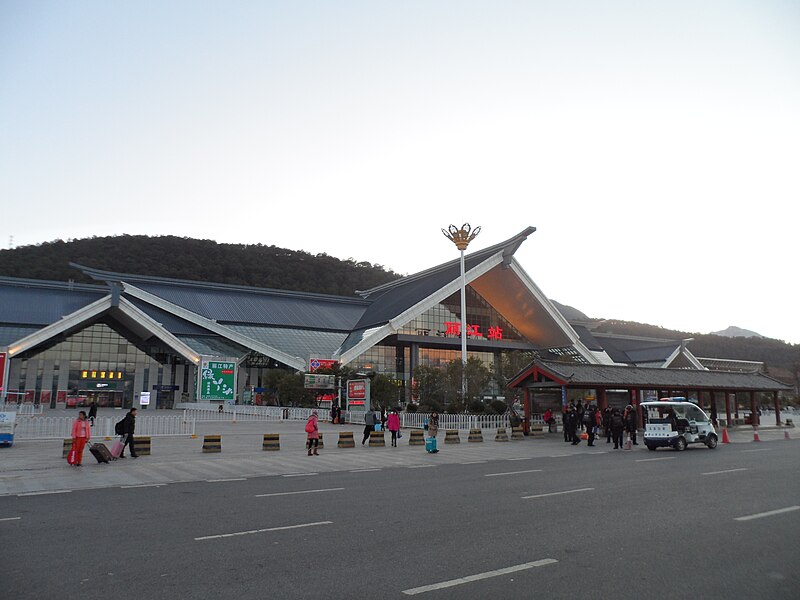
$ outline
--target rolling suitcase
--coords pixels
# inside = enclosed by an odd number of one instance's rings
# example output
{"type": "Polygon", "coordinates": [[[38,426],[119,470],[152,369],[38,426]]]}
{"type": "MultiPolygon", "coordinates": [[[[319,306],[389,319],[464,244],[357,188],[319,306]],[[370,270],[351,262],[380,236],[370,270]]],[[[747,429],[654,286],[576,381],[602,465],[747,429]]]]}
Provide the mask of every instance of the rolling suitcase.
{"type": "Polygon", "coordinates": [[[437,444],[437,439],[434,437],[427,437],[426,440],[426,451],[429,453],[438,453],[437,444]]]}
{"type": "Polygon", "coordinates": [[[96,459],[100,463],[109,463],[112,459],[111,454],[108,449],[104,444],[100,443],[94,444],[89,444],[89,449],[91,453],[96,459]]]}

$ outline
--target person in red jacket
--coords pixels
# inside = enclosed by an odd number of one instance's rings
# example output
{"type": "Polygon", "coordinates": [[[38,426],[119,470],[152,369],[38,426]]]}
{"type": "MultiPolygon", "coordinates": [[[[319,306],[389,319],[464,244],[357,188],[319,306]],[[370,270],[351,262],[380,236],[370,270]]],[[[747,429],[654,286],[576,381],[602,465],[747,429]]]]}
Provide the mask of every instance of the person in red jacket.
{"type": "Polygon", "coordinates": [[[318,455],[319,436],[318,423],[318,413],[315,409],[308,419],[305,428],[307,435],[308,456],[312,456],[312,448],[313,450],[313,455],[318,455]]]}
{"type": "Polygon", "coordinates": [[[395,448],[397,445],[397,436],[400,429],[400,421],[398,413],[394,410],[392,410],[387,419],[387,427],[391,434],[391,445],[395,448]]]}
{"type": "Polygon", "coordinates": [[[72,448],[75,452],[74,459],[74,466],[78,467],[82,466],[82,460],[84,447],[91,437],[91,428],[85,411],[80,411],[78,416],[73,423],[72,430],[72,448]]]}

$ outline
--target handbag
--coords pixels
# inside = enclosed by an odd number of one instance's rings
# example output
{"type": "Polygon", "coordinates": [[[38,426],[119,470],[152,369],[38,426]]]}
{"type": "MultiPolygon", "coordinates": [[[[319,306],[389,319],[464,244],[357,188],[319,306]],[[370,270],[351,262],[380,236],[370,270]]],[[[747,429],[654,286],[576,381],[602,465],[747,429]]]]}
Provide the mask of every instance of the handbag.
{"type": "Polygon", "coordinates": [[[77,452],[75,448],[71,448],[67,456],[67,461],[69,465],[74,465],[76,464],[77,456],[77,452]]]}

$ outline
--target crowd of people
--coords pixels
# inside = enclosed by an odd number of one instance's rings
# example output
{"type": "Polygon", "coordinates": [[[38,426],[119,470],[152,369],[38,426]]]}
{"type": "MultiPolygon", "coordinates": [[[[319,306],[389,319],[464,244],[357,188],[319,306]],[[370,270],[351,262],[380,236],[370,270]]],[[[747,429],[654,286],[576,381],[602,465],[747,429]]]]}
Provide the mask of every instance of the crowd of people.
{"type": "MultiPolygon", "coordinates": [[[[584,434],[589,446],[594,446],[594,440],[602,434],[606,437],[606,443],[614,442],[614,449],[624,448],[623,437],[626,432],[633,446],[637,444],[638,414],[636,408],[629,403],[622,412],[619,408],[606,407],[602,412],[594,403],[583,404],[580,400],[577,404],[571,402],[562,410],[562,418],[564,441],[576,445],[580,443],[584,434]]],[[[544,415],[545,422],[549,423],[554,420],[550,411],[544,415]]]]}

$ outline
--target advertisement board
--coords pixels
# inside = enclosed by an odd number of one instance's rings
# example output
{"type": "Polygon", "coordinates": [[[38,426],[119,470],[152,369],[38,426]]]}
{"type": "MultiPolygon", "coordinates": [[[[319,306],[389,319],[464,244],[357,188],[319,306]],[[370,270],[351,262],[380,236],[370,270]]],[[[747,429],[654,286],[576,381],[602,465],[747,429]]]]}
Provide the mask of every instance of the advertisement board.
{"type": "Polygon", "coordinates": [[[218,401],[235,402],[235,394],[236,364],[235,360],[226,359],[214,360],[211,359],[207,360],[203,360],[200,372],[200,384],[199,401],[218,401]]]}
{"type": "Polygon", "coordinates": [[[307,389],[335,389],[336,384],[334,375],[305,374],[304,379],[304,387],[307,389]]]}
{"type": "Polygon", "coordinates": [[[150,404],[151,394],[149,391],[142,391],[140,394],[140,405],[142,406],[146,406],[150,404]]]}
{"type": "Polygon", "coordinates": [[[347,401],[349,410],[365,410],[369,408],[370,402],[370,379],[357,379],[347,381],[347,401]]]}
{"type": "Polygon", "coordinates": [[[321,368],[325,368],[332,369],[338,365],[338,361],[330,359],[311,358],[309,361],[309,372],[312,373],[321,368]]]}

